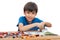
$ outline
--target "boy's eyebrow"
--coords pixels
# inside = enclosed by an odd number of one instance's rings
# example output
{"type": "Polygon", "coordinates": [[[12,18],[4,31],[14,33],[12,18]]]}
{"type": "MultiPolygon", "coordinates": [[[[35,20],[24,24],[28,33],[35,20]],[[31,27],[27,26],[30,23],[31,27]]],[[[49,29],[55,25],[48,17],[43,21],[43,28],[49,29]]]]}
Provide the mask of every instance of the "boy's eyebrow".
{"type": "Polygon", "coordinates": [[[27,12],[37,12],[35,11],[31,11],[27,10],[27,12]]]}

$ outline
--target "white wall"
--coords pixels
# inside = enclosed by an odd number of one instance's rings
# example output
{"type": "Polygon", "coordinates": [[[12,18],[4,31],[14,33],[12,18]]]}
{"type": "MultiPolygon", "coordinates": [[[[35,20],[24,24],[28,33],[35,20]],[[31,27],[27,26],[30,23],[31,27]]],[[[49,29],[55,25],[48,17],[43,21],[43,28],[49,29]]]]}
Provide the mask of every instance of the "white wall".
{"type": "Polygon", "coordinates": [[[37,16],[35,16],[45,21],[53,23],[52,24],[52,28],[48,28],[48,30],[52,32],[60,35],[60,30],[59,32],[60,28],[60,17],[59,19],[60,15],[59,17],[60,9],[60,0],[0,0],[0,31],[17,31],[18,29],[16,26],[16,25],[18,22],[18,18],[23,15],[23,8],[26,3],[30,1],[31,1],[35,2],[38,6],[39,10],[37,16]]]}

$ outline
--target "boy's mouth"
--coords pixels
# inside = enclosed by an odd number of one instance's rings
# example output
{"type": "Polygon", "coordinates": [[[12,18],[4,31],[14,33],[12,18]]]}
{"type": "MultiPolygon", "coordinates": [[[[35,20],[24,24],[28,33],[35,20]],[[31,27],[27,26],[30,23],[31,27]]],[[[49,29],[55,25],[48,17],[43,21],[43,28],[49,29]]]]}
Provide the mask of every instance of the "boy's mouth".
{"type": "Polygon", "coordinates": [[[29,17],[26,19],[31,20],[33,19],[29,17]]]}
{"type": "Polygon", "coordinates": [[[33,18],[29,17],[27,18],[31,20],[33,18]]]}

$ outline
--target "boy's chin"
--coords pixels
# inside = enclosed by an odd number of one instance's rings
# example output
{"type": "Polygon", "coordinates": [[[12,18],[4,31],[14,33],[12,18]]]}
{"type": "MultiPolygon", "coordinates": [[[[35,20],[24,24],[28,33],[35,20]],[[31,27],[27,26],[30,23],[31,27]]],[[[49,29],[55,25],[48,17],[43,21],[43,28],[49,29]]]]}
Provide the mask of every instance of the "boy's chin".
{"type": "Polygon", "coordinates": [[[32,22],[32,20],[28,20],[28,22],[32,22]]]}
{"type": "Polygon", "coordinates": [[[27,21],[30,21],[28,22],[32,21],[32,19],[27,21]]]}

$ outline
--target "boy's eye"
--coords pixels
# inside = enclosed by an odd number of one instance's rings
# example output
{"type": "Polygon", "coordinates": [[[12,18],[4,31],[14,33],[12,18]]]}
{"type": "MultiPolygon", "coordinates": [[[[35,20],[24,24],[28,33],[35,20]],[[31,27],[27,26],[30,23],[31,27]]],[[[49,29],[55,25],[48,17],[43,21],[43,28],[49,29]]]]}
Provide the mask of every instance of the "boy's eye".
{"type": "Polygon", "coordinates": [[[37,12],[32,11],[34,12],[31,12],[27,11],[27,14],[31,14],[29,13],[35,14],[37,12]]]}
{"type": "Polygon", "coordinates": [[[32,12],[32,14],[36,14],[36,12],[32,12]]]}
{"type": "Polygon", "coordinates": [[[29,14],[31,12],[26,12],[29,14]]]}
{"type": "Polygon", "coordinates": [[[31,14],[36,14],[34,12],[31,14]]]}

